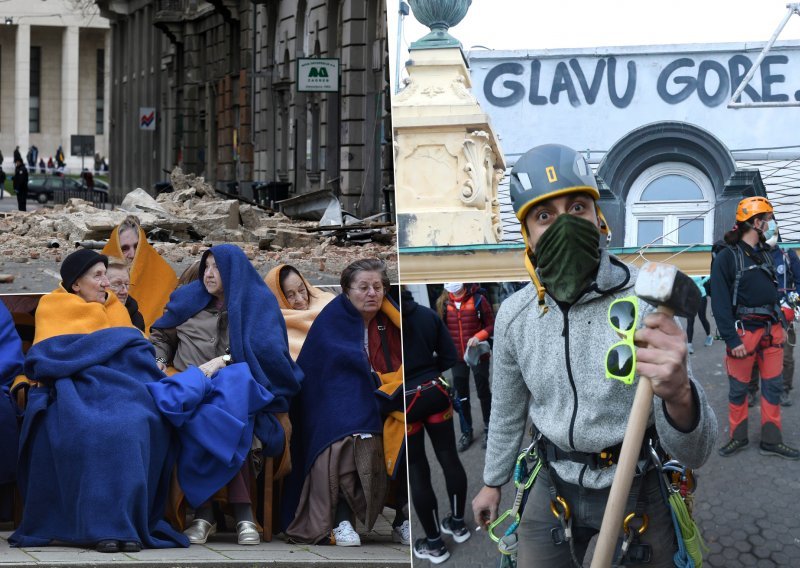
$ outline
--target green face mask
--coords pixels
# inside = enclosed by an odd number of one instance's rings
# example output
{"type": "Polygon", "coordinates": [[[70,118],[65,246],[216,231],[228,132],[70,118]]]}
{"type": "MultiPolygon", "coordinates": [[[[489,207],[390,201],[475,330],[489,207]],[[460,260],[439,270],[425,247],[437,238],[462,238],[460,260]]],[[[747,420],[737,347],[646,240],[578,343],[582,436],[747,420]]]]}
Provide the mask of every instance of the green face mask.
{"type": "Polygon", "coordinates": [[[598,229],[593,223],[570,214],[561,214],[551,226],[544,232],[534,250],[535,262],[540,280],[550,295],[557,300],[571,304],[575,302],[594,278],[600,259],[599,240],[600,234],[598,229]]]}

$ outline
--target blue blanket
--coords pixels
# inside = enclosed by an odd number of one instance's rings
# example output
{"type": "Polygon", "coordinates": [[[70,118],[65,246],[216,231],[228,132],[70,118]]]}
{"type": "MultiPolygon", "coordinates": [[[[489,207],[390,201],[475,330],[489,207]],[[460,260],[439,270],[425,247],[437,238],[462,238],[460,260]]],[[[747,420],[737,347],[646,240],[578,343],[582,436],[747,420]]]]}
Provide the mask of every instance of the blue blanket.
{"type": "Polygon", "coordinates": [[[9,541],[15,546],[41,546],[56,540],[83,546],[91,546],[104,539],[140,541],[147,548],[189,546],[186,537],[172,528],[163,518],[170,478],[175,458],[170,426],[158,411],[146,385],[163,377],[154,362],[154,349],[137,329],[113,327],[86,334],[58,335],[35,344],[29,351],[25,366],[26,375],[43,385],[30,391],[20,440],[19,485],[24,500],[23,521],[9,541]]]}
{"type": "Polygon", "coordinates": [[[173,328],[183,323],[206,307],[213,299],[201,281],[208,253],[213,254],[222,280],[228,319],[229,338],[232,358],[236,363],[247,363],[254,378],[275,397],[256,418],[255,433],[263,443],[265,455],[272,456],[281,454],[284,444],[284,432],[273,413],[288,412],[290,399],[299,392],[303,376],[300,369],[290,356],[286,327],[275,297],[242,251],[234,245],[217,245],[206,252],[201,260],[200,272],[201,279],[176,289],[171,296],[164,315],[152,325],[156,328],[173,328]]]}
{"type": "Polygon", "coordinates": [[[177,467],[178,480],[190,505],[197,507],[209,500],[219,488],[225,486],[241,468],[252,444],[255,414],[272,402],[273,396],[253,379],[246,364],[234,364],[219,371],[212,380],[207,377],[196,367],[191,367],[182,373],[147,384],[159,410],[176,429],[180,440],[177,467]]]}
{"type": "Polygon", "coordinates": [[[339,295],[327,305],[313,323],[297,360],[305,375],[303,389],[293,402],[290,414],[293,430],[291,442],[292,472],[285,481],[281,515],[282,529],[286,528],[293,520],[305,478],[319,454],[335,442],[355,433],[382,434],[383,422],[380,414],[376,389],[380,386],[373,375],[364,348],[364,325],[362,317],[345,295],[339,295]]]}
{"type": "Polygon", "coordinates": [[[9,398],[9,389],[15,377],[22,373],[23,362],[22,345],[11,316],[4,304],[0,301],[0,485],[12,482],[16,479],[16,467],[18,447],[18,434],[16,404],[9,398]]]}

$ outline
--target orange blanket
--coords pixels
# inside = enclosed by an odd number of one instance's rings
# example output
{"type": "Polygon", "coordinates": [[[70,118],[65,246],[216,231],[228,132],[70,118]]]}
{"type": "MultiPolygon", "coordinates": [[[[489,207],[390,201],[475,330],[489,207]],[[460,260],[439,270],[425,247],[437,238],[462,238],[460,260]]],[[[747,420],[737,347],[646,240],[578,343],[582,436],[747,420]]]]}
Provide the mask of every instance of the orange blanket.
{"type": "MultiPolygon", "coordinates": [[[[147,241],[144,231],[140,227],[139,232],[139,242],[135,256],[130,266],[130,286],[129,293],[137,302],[145,323],[145,335],[149,336],[150,327],[163,313],[170,295],[177,285],[177,276],[172,268],[147,241]]],[[[122,258],[123,254],[120,248],[118,227],[114,227],[107,243],[101,253],[122,258]]]]}
{"type": "Polygon", "coordinates": [[[309,292],[309,308],[305,310],[295,310],[291,308],[281,289],[279,281],[279,273],[284,264],[280,264],[269,271],[265,278],[265,282],[276,297],[286,323],[290,353],[294,361],[297,359],[308,332],[315,319],[326,305],[335,298],[334,294],[320,290],[309,283],[305,278],[301,276],[306,287],[309,292]]]}
{"type": "MultiPolygon", "coordinates": [[[[383,432],[384,454],[387,471],[391,477],[395,476],[397,466],[401,456],[405,439],[406,424],[404,411],[393,411],[385,419],[383,432]]],[[[379,374],[382,384],[379,390],[388,397],[402,396],[403,376],[403,365],[395,371],[379,374]]],[[[385,297],[380,309],[398,329],[402,329],[401,315],[399,310],[385,297]]]]}
{"type": "Polygon", "coordinates": [[[87,302],[75,294],[69,293],[60,285],[53,292],[42,297],[38,305],[36,313],[36,326],[33,344],[55,336],[73,334],[88,334],[103,329],[115,327],[133,327],[127,309],[119,301],[113,293],[109,293],[105,303],[87,302]]]}

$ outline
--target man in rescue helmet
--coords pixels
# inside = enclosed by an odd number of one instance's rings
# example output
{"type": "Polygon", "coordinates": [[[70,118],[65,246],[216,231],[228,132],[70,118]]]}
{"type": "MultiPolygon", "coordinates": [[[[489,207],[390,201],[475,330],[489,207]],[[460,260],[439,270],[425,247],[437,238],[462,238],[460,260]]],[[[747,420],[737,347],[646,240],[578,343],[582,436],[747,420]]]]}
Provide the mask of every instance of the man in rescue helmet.
{"type": "Polygon", "coordinates": [[[758,365],[761,382],[761,420],[760,453],[795,460],[800,459],[800,451],[784,444],[782,438],[780,401],[783,385],[783,354],[785,334],[782,324],[777,276],[768,242],[777,231],[771,203],[765,197],[749,197],[740,201],[736,214],[736,222],[724,238],[728,246],[719,251],[714,260],[711,273],[711,306],[720,334],[727,346],[725,361],[729,379],[729,412],[730,440],[718,450],[721,456],[729,457],[749,446],[747,388],[754,365],[758,365]]]}
{"type": "MultiPolygon", "coordinates": [[[[526,419],[531,418],[535,431],[541,434],[537,449],[545,464],[530,493],[518,533],[518,566],[567,566],[582,563],[590,538],[599,531],[635,389],[606,376],[608,351],[620,338],[609,324],[609,306],[616,300],[632,296],[637,270],[600,248],[601,234],[609,230],[595,201],[600,197],[596,181],[586,160],[572,149],[554,143],[533,148],[518,159],[510,175],[511,198],[526,242],[525,262],[533,283],[508,298],[500,307],[495,322],[492,412],[482,489],[472,502],[476,521],[483,526],[497,518],[501,487],[510,480],[525,430],[526,419]],[[567,531],[550,507],[556,501],[556,513],[569,511],[571,530],[567,531]]],[[[655,395],[646,438],[689,467],[700,467],[710,455],[716,440],[717,422],[701,386],[693,379],[687,360],[686,336],[673,318],[656,312],[633,296],[625,305],[638,310],[641,328],[635,331],[636,351],[636,372],[651,378],[655,395]]],[[[623,560],[636,566],[649,556],[648,566],[672,566],[677,543],[670,511],[661,496],[656,469],[650,469],[636,476],[625,511],[648,515],[648,528],[632,544],[623,560]]],[[[633,317],[630,329],[638,325],[633,317]]]]}

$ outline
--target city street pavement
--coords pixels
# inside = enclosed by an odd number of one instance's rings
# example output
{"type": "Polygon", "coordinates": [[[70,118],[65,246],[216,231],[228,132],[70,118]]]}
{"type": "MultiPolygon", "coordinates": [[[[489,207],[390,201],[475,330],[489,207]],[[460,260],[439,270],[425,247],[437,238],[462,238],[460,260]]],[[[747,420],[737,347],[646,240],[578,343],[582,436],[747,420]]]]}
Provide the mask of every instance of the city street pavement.
{"type": "MultiPolygon", "coordinates": [[[[750,409],[750,446],[743,451],[729,458],[721,458],[715,450],[706,464],[696,471],[698,486],[695,496],[695,519],[710,551],[705,556],[704,567],[721,568],[757,567],[762,568],[800,566],[800,517],[797,506],[800,501],[800,462],[759,455],[758,447],[760,432],[760,409],[757,405],[750,409]]],[[[709,348],[703,347],[704,333],[698,321],[695,326],[694,348],[696,354],[690,356],[693,371],[706,392],[719,424],[718,449],[729,437],[727,405],[728,381],[723,364],[724,342],[717,341],[709,348]]],[[[484,568],[495,566],[499,555],[485,532],[473,530],[470,540],[457,545],[448,534],[443,537],[452,555],[444,566],[484,568]]],[[[469,483],[466,518],[469,527],[475,528],[470,502],[482,485],[484,454],[480,444],[482,434],[481,415],[473,383],[471,392],[476,435],[476,440],[468,450],[460,455],[467,471],[469,483]]],[[[794,447],[800,446],[800,395],[795,395],[795,406],[781,408],[784,442],[794,447]]],[[[428,442],[427,447],[441,517],[449,513],[443,477],[428,442]]],[[[503,487],[501,511],[509,509],[514,492],[512,484],[503,487]]],[[[412,514],[412,538],[425,536],[416,516],[412,514]]],[[[430,561],[414,558],[414,568],[431,565],[430,561]]],[[[591,555],[587,555],[585,566],[589,565],[591,555]]]]}
{"type": "Polygon", "coordinates": [[[283,568],[321,566],[328,568],[395,568],[410,567],[409,547],[392,542],[390,521],[394,518],[394,511],[387,508],[379,518],[372,532],[364,534],[363,527],[356,529],[361,533],[362,547],[291,545],[277,537],[270,543],[262,543],[256,546],[239,546],[233,533],[215,535],[204,545],[193,545],[186,549],[150,549],[135,553],[104,554],[91,549],[56,546],[39,547],[22,549],[9,547],[7,540],[12,530],[0,530],[0,568],[13,567],[74,566],[99,568],[125,566],[134,566],[138,568],[187,568],[191,567],[208,568],[248,568],[260,566],[271,566],[283,568]]]}
{"type": "MultiPolygon", "coordinates": [[[[5,191],[3,199],[0,199],[0,213],[5,212],[18,211],[18,206],[16,196],[10,195],[5,191]]],[[[43,206],[36,201],[32,200],[28,200],[26,203],[26,211],[32,211],[37,210],[43,206]]]]}

